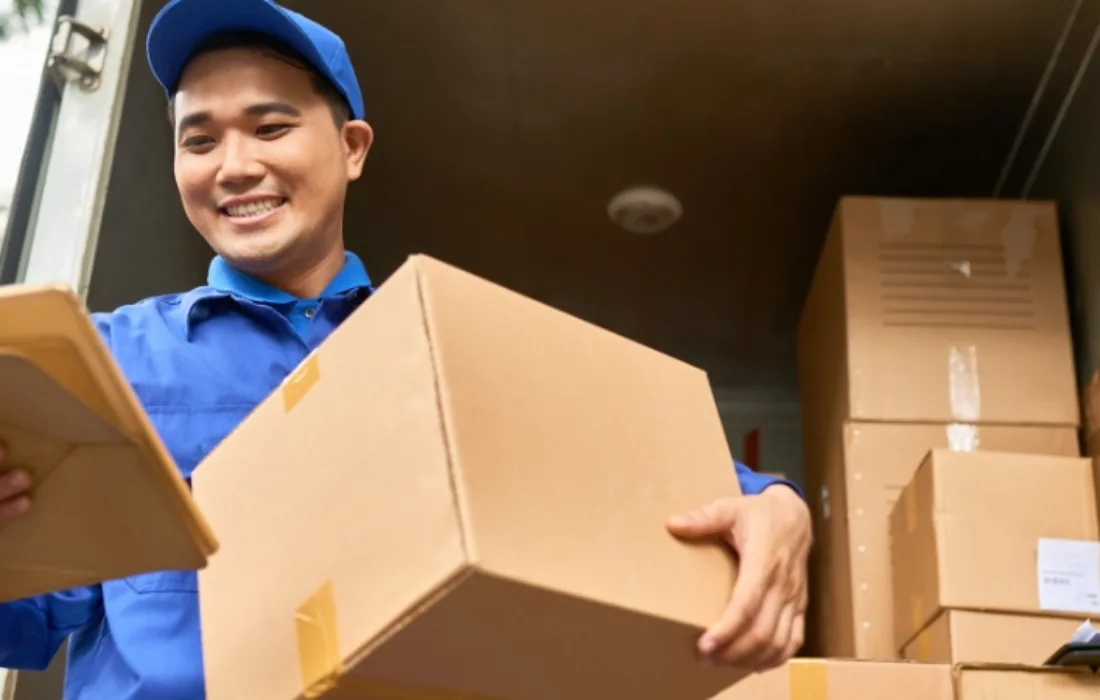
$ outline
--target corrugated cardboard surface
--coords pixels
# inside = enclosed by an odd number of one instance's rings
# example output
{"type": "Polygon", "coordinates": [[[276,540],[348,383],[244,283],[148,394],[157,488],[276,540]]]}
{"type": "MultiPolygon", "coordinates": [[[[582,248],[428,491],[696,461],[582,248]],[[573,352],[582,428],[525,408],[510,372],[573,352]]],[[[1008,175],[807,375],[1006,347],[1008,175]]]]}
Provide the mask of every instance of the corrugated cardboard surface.
{"type": "Polygon", "coordinates": [[[1055,206],[1051,203],[985,200],[890,199],[851,197],[840,200],[807,297],[799,330],[801,389],[804,401],[834,419],[905,421],[1078,425],[1079,413],[1055,206]]]}
{"type": "Polygon", "coordinates": [[[714,700],[953,700],[951,667],[947,665],[921,664],[902,662],[879,662],[830,659],[811,659],[795,658],[780,668],[760,674],[755,674],[717,696],[714,700]]]}
{"type": "Polygon", "coordinates": [[[955,610],[947,610],[942,612],[903,649],[903,658],[930,663],[985,663],[1040,665],[1069,640],[1081,623],[1082,619],[955,610]]]}
{"type": "Polygon", "coordinates": [[[1094,700],[1100,696],[1100,676],[1079,670],[1063,670],[1046,667],[964,667],[956,668],[956,700],[1094,700]]]}
{"type": "Polygon", "coordinates": [[[218,544],[191,499],[185,483],[77,297],[66,288],[13,286],[0,289],[0,440],[8,446],[5,467],[25,468],[32,476],[34,506],[26,516],[4,526],[0,535],[0,599],[8,600],[160,570],[201,568],[218,544]]]}
{"type": "Polygon", "coordinates": [[[1093,460],[1094,474],[1094,482],[1096,486],[1097,505],[1100,509],[1100,373],[1094,373],[1084,390],[1082,398],[1083,422],[1083,430],[1085,453],[1093,460]]]}
{"type": "Polygon", "coordinates": [[[934,449],[897,500],[889,523],[894,564],[895,644],[900,650],[943,609],[981,609],[1004,612],[1045,613],[1039,607],[1037,565],[1038,539],[1097,540],[1098,530],[1091,467],[1088,459],[989,452],[961,453],[934,449]]]}
{"type": "Polygon", "coordinates": [[[200,576],[208,699],[296,699],[306,685],[322,690],[325,675],[337,676],[331,698],[352,697],[358,688],[376,685],[455,691],[513,700],[708,698],[742,674],[700,664],[694,646],[700,630],[724,610],[735,573],[721,544],[686,545],[665,533],[667,516],[739,490],[707,377],[693,368],[429,258],[416,257],[403,266],[321,346],[277,395],[264,402],[195,472],[195,496],[223,539],[223,551],[200,576]]]}
{"type": "Polygon", "coordinates": [[[889,537],[889,515],[894,502],[930,449],[989,450],[1077,457],[1079,450],[1077,431],[1070,427],[1058,428],[949,424],[912,424],[848,422],[836,428],[834,442],[839,448],[811,460],[823,475],[824,487],[809,494],[815,521],[814,585],[811,591],[816,624],[824,640],[818,652],[831,657],[889,660],[899,656],[894,638],[892,573],[889,537]]]}

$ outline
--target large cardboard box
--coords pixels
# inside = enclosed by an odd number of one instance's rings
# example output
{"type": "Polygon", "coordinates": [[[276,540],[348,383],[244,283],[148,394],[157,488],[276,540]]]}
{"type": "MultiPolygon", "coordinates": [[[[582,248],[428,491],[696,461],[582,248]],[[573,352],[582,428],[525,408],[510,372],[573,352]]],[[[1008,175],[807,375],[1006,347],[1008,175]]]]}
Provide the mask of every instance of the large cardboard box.
{"type": "Polygon", "coordinates": [[[451,694],[513,700],[709,698],[738,680],[742,672],[701,664],[695,647],[699,633],[725,609],[734,580],[733,560],[719,541],[690,546],[669,536],[664,524],[671,515],[738,492],[738,481],[705,373],[430,258],[415,257],[397,271],[302,366],[199,466],[194,476],[195,497],[222,540],[222,550],[199,578],[208,700],[288,700],[329,690],[324,698],[365,697],[360,692],[444,698],[451,694]]]}
{"type": "Polygon", "coordinates": [[[894,566],[895,642],[899,651],[946,608],[1080,616],[1100,611],[1100,549],[1091,464],[1087,459],[1009,453],[932,450],[893,507],[890,523],[892,558],[894,566]],[[1065,541],[1071,547],[1066,555],[1046,554],[1044,540],[1065,541]],[[1086,552],[1086,560],[1076,561],[1081,555],[1074,548],[1086,552]],[[1069,602],[1080,593],[1086,596],[1084,600],[1069,602]]]}
{"type": "Polygon", "coordinates": [[[1052,654],[1069,641],[1083,620],[1075,618],[983,612],[966,610],[945,610],[904,647],[903,658],[930,663],[988,663],[1038,666],[1043,664],[1052,654]]]}
{"type": "Polygon", "coordinates": [[[950,665],[922,664],[903,662],[881,662],[810,658],[795,658],[779,668],[751,676],[717,696],[714,700],[954,700],[951,669],[950,665]]]}
{"type": "Polygon", "coordinates": [[[963,665],[955,668],[956,700],[1094,700],[1100,696],[1100,675],[1095,675],[1084,669],[1063,669],[1048,667],[963,665]]]}
{"type": "Polygon", "coordinates": [[[159,570],[202,568],[218,543],[191,500],[186,484],[77,296],[68,288],[51,286],[12,286],[0,288],[0,441],[6,445],[5,466],[27,469],[33,481],[31,512],[0,529],[0,600],[11,600],[159,570]]]}
{"type": "Polygon", "coordinates": [[[1073,427],[1032,427],[1024,426],[845,422],[829,433],[829,444],[814,450],[816,465],[824,477],[822,487],[808,494],[814,516],[816,541],[812,561],[812,618],[819,637],[817,652],[832,657],[887,660],[899,658],[894,636],[892,574],[889,535],[889,513],[896,499],[931,448],[943,448],[963,451],[984,450],[1056,455],[1071,457],[1079,455],[1078,433],[1073,427]]]}
{"type": "Polygon", "coordinates": [[[954,200],[848,197],[840,199],[816,269],[799,326],[799,367],[802,399],[812,417],[822,416],[831,427],[844,420],[950,423],[954,422],[1076,426],[1080,419],[1055,205],[1047,202],[996,200],[954,200]]]}

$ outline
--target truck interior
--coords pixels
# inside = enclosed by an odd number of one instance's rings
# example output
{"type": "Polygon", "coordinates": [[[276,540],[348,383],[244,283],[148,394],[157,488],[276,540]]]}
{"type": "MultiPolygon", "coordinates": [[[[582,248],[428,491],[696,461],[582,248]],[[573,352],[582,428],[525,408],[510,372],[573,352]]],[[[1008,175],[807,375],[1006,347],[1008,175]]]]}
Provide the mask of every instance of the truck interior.
{"type": "MultiPolygon", "coordinates": [[[[339,30],[350,47],[376,137],[363,178],[350,190],[345,227],[347,247],[361,255],[377,284],[413,253],[428,254],[707,370],[736,454],[747,429],[773,424],[782,435],[762,469],[800,478],[795,329],[836,198],[846,194],[1054,199],[1059,201],[1081,378],[1092,372],[1100,346],[1100,289],[1090,269],[1100,252],[1100,159],[1100,67],[1093,55],[1100,33],[1100,4],[1079,0],[765,1],[673,3],[666,0],[513,3],[479,0],[458,3],[339,0],[286,3],[339,30]],[[664,187],[682,202],[682,219],[653,236],[626,232],[607,215],[608,201],[621,190],[635,185],[664,187]]],[[[88,299],[93,311],[203,284],[212,253],[184,216],[172,177],[173,145],[164,96],[145,65],[143,35],[161,2],[143,2],[88,299]]],[[[20,674],[18,700],[60,697],[60,655],[47,675],[20,674]]]]}

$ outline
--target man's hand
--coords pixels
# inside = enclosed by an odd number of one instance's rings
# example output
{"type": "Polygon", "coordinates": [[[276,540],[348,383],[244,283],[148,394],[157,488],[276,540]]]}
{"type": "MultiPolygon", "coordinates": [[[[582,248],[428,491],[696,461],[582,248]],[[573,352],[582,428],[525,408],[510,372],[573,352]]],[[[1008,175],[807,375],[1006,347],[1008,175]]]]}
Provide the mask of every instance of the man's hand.
{"type": "Polygon", "coordinates": [[[29,492],[31,484],[29,476],[26,472],[19,470],[5,470],[4,462],[5,458],[5,446],[0,442],[0,528],[11,520],[24,514],[29,510],[31,503],[29,492]]]}
{"type": "Polygon", "coordinates": [[[803,644],[807,599],[807,561],[812,538],[810,513],[806,504],[794,490],[784,485],[773,485],[757,495],[721,499],[696,511],[672,518],[667,526],[674,535],[692,540],[719,535],[738,553],[741,562],[729,605],[721,617],[699,638],[698,649],[704,657],[714,662],[760,671],[781,665],[794,655],[803,644]]]}

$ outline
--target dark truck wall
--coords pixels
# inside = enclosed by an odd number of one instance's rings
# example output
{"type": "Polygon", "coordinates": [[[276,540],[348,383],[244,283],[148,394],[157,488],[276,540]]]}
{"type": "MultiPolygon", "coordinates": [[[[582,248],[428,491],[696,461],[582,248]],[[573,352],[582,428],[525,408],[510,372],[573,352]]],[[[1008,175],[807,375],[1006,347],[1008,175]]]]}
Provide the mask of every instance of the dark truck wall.
{"type": "Polygon", "coordinates": [[[1073,328],[1079,383],[1083,386],[1100,365],[1100,55],[1100,3],[1086,2],[1057,64],[1052,71],[1050,86],[1037,102],[1035,122],[1043,122],[1028,131],[1002,195],[1055,200],[1059,205],[1065,263],[1073,328]]]}

